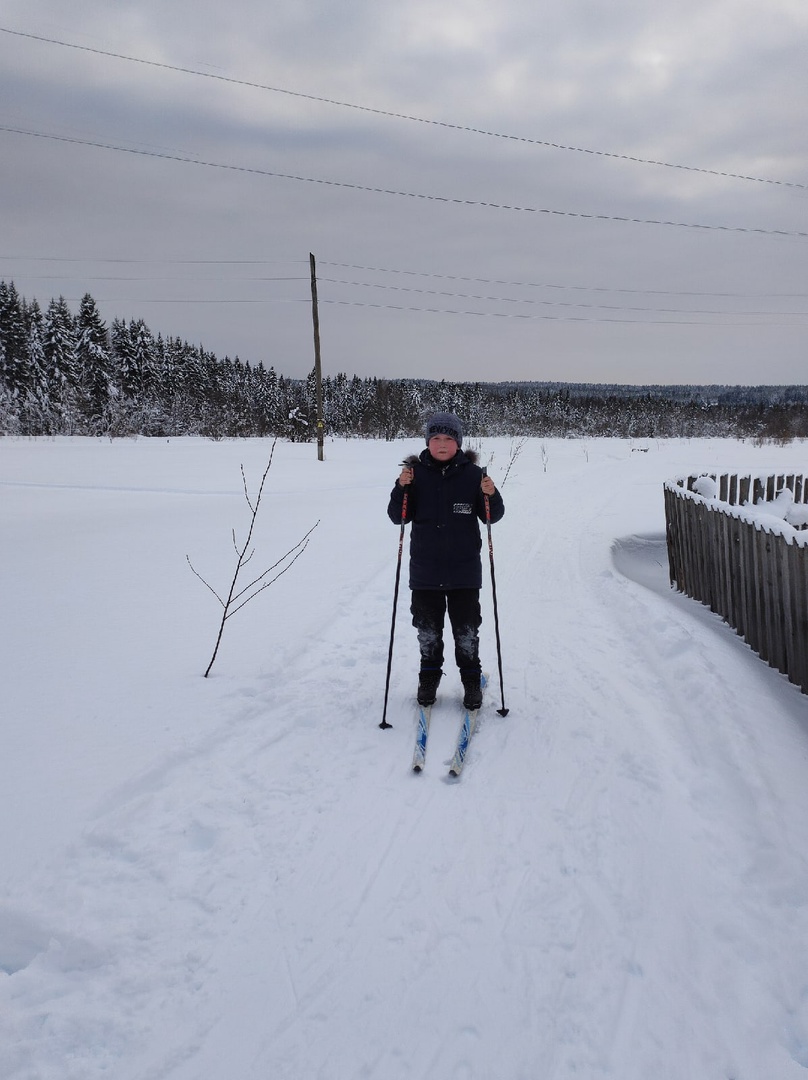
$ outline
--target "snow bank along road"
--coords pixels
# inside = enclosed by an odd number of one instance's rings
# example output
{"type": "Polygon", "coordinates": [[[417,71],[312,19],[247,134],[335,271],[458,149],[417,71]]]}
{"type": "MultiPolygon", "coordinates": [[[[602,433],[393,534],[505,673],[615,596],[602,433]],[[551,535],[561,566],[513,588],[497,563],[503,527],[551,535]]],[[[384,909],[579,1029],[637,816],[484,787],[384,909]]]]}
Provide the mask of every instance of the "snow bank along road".
{"type": "MultiPolygon", "coordinates": [[[[383,512],[399,461],[414,443],[333,442],[319,464],[312,446],[279,445],[255,546],[258,572],[320,520],[309,549],[292,570],[230,623],[211,680],[201,679],[216,636],[216,603],[189,571],[184,556],[222,588],[234,563],[230,529],[246,522],[239,463],[255,485],[269,456],[263,442],[4,440],[0,457],[4,685],[3,784],[0,790],[0,1076],[5,1080],[216,1080],[301,1080],[567,1080],[792,1080],[808,1069],[808,983],[802,945],[808,938],[808,701],[706,610],[669,590],[664,547],[663,480],[688,469],[796,467],[805,447],[768,448],[704,441],[631,444],[619,441],[525,443],[503,488],[507,517],[493,529],[508,717],[500,718],[496,675],[460,785],[442,780],[460,717],[456,674],[442,683],[424,775],[410,774],[416,651],[402,588],[387,733],[379,730],[398,536],[383,512]]],[[[515,444],[491,439],[479,448],[500,483],[515,444]]],[[[485,666],[496,673],[489,587],[484,605],[485,666]]]]}

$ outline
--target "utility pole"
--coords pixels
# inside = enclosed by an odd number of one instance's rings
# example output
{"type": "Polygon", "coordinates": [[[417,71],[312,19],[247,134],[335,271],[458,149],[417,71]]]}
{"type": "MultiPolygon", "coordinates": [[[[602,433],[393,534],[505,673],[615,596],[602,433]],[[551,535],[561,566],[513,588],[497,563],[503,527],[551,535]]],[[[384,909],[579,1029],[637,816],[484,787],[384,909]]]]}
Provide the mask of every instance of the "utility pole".
{"type": "Polygon", "coordinates": [[[315,256],[310,252],[311,286],[315,360],[316,408],[316,417],[318,460],[323,461],[324,428],[322,378],[320,348],[319,322],[315,256]]]}

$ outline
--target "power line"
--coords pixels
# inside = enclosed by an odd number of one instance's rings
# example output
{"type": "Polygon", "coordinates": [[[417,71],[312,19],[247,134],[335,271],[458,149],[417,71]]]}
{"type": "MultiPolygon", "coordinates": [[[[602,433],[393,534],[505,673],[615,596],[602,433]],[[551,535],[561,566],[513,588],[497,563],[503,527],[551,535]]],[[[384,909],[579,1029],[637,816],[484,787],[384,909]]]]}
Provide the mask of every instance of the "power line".
{"type": "MultiPolygon", "coordinates": [[[[211,284],[218,283],[219,278],[182,275],[158,276],[151,274],[146,276],[118,275],[81,275],[81,281],[127,282],[188,281],[211,284]]],[[[297,282],[304,281],[308,282],[311,278],[296,277],[232,276],[227,278],[227,282],[297,282]]],[[[26,281],[75,281],[76,274],[22,274],[26,281]]]]}
{"type": "MultiPolygon", "coordinates": [[[[94,263],[133,264],[140,265],[156,263],[198,265],[270,265],[280,263],[287,264],[290,260],[250,259],[189,259],[185,258],[181,259],[164,258],[154,259],[95,257],[32,256],[26,255],[6,255],[0,254],[0,260],[23,260],[33,262],[60,262],[75,263],[90,262],[94,263]]],[[[309,275],[305,275],[291,280],[309,280],[309,275]]],[[[292,260],[294,262],[304,262],[304,260],[292,260]]]]}
{"type": "MultiPolygon", "coordinates": [[[[468,283],[521,288],[636,295],[704,298],[709,297],[743,299],[807,299],[807,292],[762,292],[656,289],[645,289],[611,286],[491,278],[331,261],[320,258],[318,262],[321,267],[330,267],[393,275],[468,283]]],[[[169,265],[254,266],[297,263],[308,265],[308,260],[280,259],[242,259],[128,258],[96,256],[75,257],[55,256],[8,255],[0,254],[0,262],[35,262],[146,265],[169,265]]],[[[300,275],[254,276],[227,280],[255,281],[310,282],[310,274],[300,275]]],[[[87,278],[82,275],[82,280],[105,281],[157,281],[153,275],[143,278],[96,275],[87,278]]],[[[26,280],[73,280],[74,275],[40,275],[22,274],[26,280]]],[[[192,278],[188,280],[211,282],[212,278],[192,278]]],[[[184,280],[175,276],[161,280],[184,280]]]]}
{"type": "Polygon", "coordinates": [[[417,116],[338,100],[326,97],[184,67],[77,44],[61,40],[0,27],[0,32],[40,42],[156,68],[239,86],[251,88],[396,119],[530,145],[536,145],[552,149],[713,176],[723,178],[808,190],[808,184],[741,174],[729,171],[679,164],[611,151],[599,150],[493,131],[467,125],[417,116]]]}
{"type": "Polygon", "coordinates": [[[75,145],[87,146],[140,156],[172,161],[218,169],[318,185],[437,203],[500,210],[590,221],[608,221],[629,224],[638,224],[721,232],[803,239],[808,238],[808,232],[683,222],[678,221],[524,206],[450,196],[442,196],[285,173],[182,156],[165,152],[151,151],[19,128],[0,124],[0,131],[75,145]]]}
{"type": "MultiPolygon", "coordinates": [[[[450,315],[509,320],[571,322],[587,324],[614,323],[642,326],[700,326],[713,328],[770,325],[773,319],[799,313],[739,312],[680,312],[684,314],[715,315],[731,319],[731,323],[710,321],[703,319],[679,319],[657,318],[641,319],[599,315],[588,317],[583,315],[484,311],[369,302],[319,297],[319,304],[411,313],[450,315]]],[[[294,298],[175,299],[163,297],[158,298],[94,297],[98,304],[135,303],[141,305],[215,305],[219,306],[236,305],[249,306],[275,304],[300,304],[308,307],[312,301],[308,297],[294,298]]],[[[654,309],[616,307],[615,310],[654,313],[654,309]]],[[[600,305],[557,305],[567,307],[598,308],[600,305]]],[[[81,297],[64,297],[67,303],[80,303],[81,297]]],[[[458,293],[457,299],[465,298],[458,293]]]]}
{"type": "MultiPolygon", "coordinates": [[[[485,318],[587,323],[613,323],[654,326],[658,325],[671,326],[700,326],[716,328],[726,325],[702,320],[674,319],[637,319],[600,316],[592,318],[574,315],[540,314],[527,314],[511,312],[486,312],[430,307],[422,307],[319,298],[319,302],[323,304],[397,311],[470,316],[485,318]]],[[[743,312],[741,318],[730,313],[721,313],[732,318],[731,328],[742,326],[756,326],[761,324],[755,321],[745,322],[741,319],[748,314],[743,312]]]]}
{"type": "MultiPolygon", "coordinates": [[[[127,303],[173,305],[187,304],[192,305],[251,305],[312,303],[310,298],[273,298],[269,297],[259,298],[170,298],[166,297],[154,298],[141,298],[118,297],[112,298],[94,297],[96,302],[105,304],[120,303],[127,303]]],[[[65,297],[66,302],[75,303],[80,303],[81,297],[65,297]]]]}
{"type": "MultiPolygon", "coordinates": [[[[624,311],[671,314],[732,315],[736,313],[717,310],[665,308],[653,308],[616,304],[595,304],[591,303],[493,296],[426,289],[422,288],[321,277],[319,281],[335,284],[395,291],[424,295],[443,296],[455,299],[463,299],[521,305],[624,311]]],[[[808,316],[808,312],[794,312],[741,311],[737,314],[752,316],[788,316],[803,317],[808,316]]]]}
{"type": "Polygon", "coordinates": [[[609,286],[573,285],[548,282],[528,282],[503,279],[495,279],[395,268],[380,267],[340,262],[333,262],[321,259],[318,265],[389,274],[397,274],[479,284],[498,285],[510,287],[540,288],[594,292],[623,293],[643,295],[668,295],[702,297],[711,296],[733,298],[807,298],[807,293],[757,293],[678,290],[637,289],[609,286]]]}

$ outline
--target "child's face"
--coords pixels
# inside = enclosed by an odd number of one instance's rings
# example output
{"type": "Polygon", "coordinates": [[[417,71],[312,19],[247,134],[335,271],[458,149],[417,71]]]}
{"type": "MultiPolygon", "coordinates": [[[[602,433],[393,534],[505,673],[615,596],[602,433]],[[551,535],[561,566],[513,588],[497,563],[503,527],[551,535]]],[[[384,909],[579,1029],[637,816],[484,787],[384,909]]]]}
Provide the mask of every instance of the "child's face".
{"type": "Polygon", "coordinates": [[[450,461],[457,454],[458,446],[457,442],[449,436],[444,434],[439,434],[431,437],[428,444],[429,451],[433,458],[440,462],[450,461]]]}

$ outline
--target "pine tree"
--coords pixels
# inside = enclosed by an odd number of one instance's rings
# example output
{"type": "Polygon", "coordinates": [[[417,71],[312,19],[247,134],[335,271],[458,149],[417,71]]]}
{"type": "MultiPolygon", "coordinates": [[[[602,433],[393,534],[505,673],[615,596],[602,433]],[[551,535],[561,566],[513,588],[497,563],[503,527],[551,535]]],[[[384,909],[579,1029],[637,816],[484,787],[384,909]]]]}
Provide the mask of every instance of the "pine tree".
{"type": "Polygon", "coordinates": [[[69,434],[75,433],[80,424],[77,410],[78,400],[78,376],[76,362],[76,340],[75,321],[64,298],[60,296],[58,300],[51,299],[44,317],[42,340],[46,393],[60,415],[59,432],[69,434]]]}
{"type": "Polygon", "coordinates": [[[79,380],[86,409],[90,418],[96,422],[103,417],[109,404],[112,375],[108,332],[92,296],[88,293],[82,298],[76,324],[76,359],[79,380]]]}
{"type": "Polygon", "coordinates": [[[116,317],[110,325],[111,390],[115,395],[124,394],[124,386],[126,379],[126,372],[130,365],[129,357],[130,347],[128,328],[124,320],[116,317]]]}
{"type": "MultiPolygon", "coordinates": [[[[186,367],[186,354],[187,348],[179,337],[174,337],[167,340],[161,350],[162,354],[162,373],[160,383],[161,394],[168,402],[174,399],[182,392],[185,383],[186,367]]],[[[158,335],[158,347],[162,340],[158,335]]]]}
{"type": "Polygon", "coordinates": [[[130,320],[129,329],[132,362],[131,383],[132,389],[135,395],[141,394],[148,396],[154,385],[159,368],[157,360],[154,340],[150,331],[142,319],[130,320]]]}
{"type": "Polygon", "coordinates": [[[28,365],[26,331],[23,306],[14,283],[0,282],[0,384],[4,384],[14,399],[24,392],[29,384],[30,376],[28,365]]]}
{"type": "Polygon", "coordinates": [[[54,413],[45,372],[45,357],[43,344],[44,326],[44,319],[39,303],[35,299],[25,310],[28,362],[28,383],[24,401],[21,408],[21,426],[24,434],[32,435],[53,434],[58,428],[58,418],[54,413]]]}
{"type": "Polygon", "coordinates": [[[274,366],[270,366],[266,376],[265,385],[263,394],[267,429],[267,433],[273,435],[280,435],[283,416],[283,408],[279,385],[279,380],[274,366]]]}

